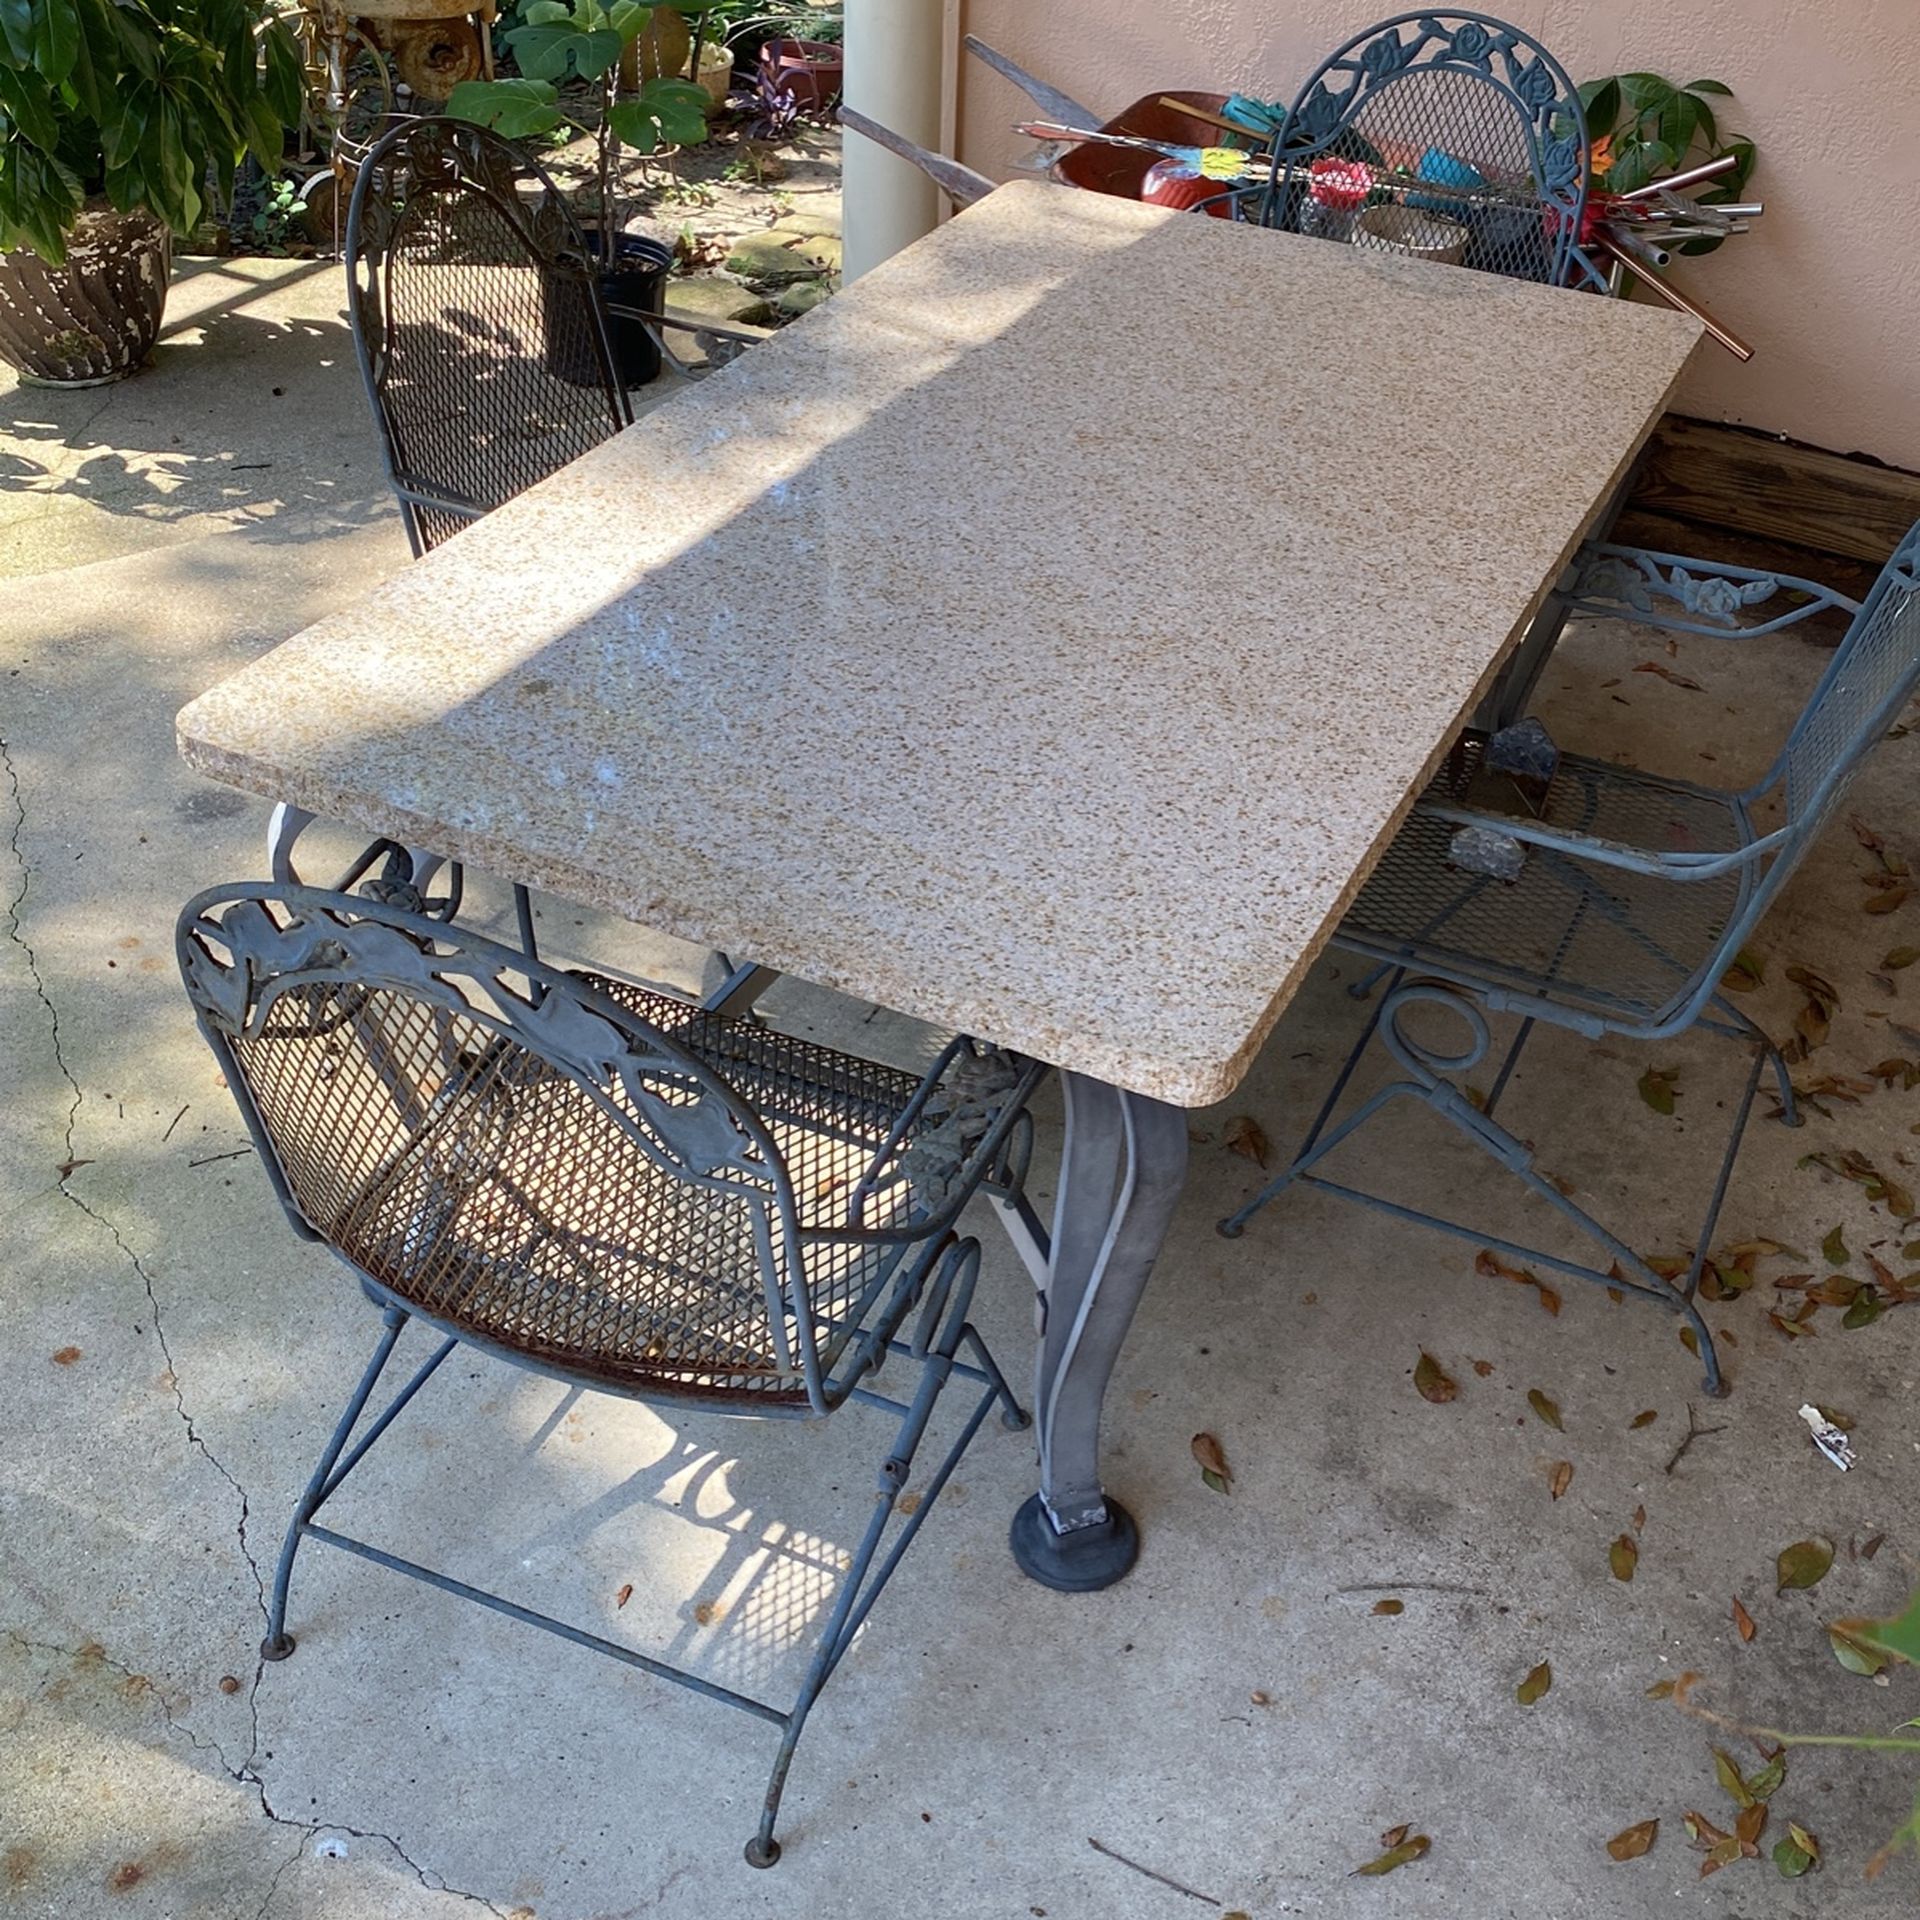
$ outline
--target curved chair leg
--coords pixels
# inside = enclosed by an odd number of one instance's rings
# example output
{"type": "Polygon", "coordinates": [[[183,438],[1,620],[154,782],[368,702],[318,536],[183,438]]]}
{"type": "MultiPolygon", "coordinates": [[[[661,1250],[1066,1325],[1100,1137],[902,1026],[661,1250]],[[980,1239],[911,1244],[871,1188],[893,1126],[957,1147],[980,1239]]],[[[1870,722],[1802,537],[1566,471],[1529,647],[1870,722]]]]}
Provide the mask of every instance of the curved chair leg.
{"type": "MultiPolygon", "coordinates": [[[[1687,1286],[1664,1280],[1634,1251],[1536,1169],[1532,1149],[1464,1095],[1448,1076],[1468,1071],[1484,1057],[1490,1040],[1481,1008],[1464,993],[1430,980],[1398,987],[1382,1001],[1302,1149],[1293,1162],[1218,1227],[1223,1235],[1236,1238],[1251,1215],[1295,1181],[1302,1179],[1393,1216],[1441,1230],[1587,1281],[1647,1297],[1680,1316],[1692,1329],[1704,1372],[1704,1392],[1719,1398],[1725,1391],[1713,1338],[1696,1305],[1693,1290],[1738,1148],[1739,1129],[1724,1159],[1687,1286]],[[1480,1232],[1470,1226],[1394,1202],[1314,1173],[1314,1166],[1387,1105],[1400,1098],[1418,1098],[1606,1251],[1615,1265],[1605,1272],[1480,1232]],[[1341,1125],[1322,1135],[1324,1123],[1366,1045],[1376,1031],[1405,1074],[1372,1094],[1341,1125]],[[1468,1024],[1470,1042],[1462,1052],[1446,1056],[1417,1043],[1397,1025],[1401,1011],[1421,1003],[1443,1006],[1468,1024]]],[[[1746,1098],[1750,1104],[1754,1080],[1750,1078],[1746,1098]]]]}
{"type": "Polygon", "coordinates": [[[398,1307],[388,1306],[383,1313],[383,1331],[373,1355],[328,1442],[300,1500],[286,1533],[276,1569],[267,1631],[259,1652],[266,1661],[282,1661],[295,1650],[295,1639],[284,1628],[291,1573],[297,1549],[309,1521],[331,1489],[334,1468],[352,1433],[409,1317],[398,1307]]]}

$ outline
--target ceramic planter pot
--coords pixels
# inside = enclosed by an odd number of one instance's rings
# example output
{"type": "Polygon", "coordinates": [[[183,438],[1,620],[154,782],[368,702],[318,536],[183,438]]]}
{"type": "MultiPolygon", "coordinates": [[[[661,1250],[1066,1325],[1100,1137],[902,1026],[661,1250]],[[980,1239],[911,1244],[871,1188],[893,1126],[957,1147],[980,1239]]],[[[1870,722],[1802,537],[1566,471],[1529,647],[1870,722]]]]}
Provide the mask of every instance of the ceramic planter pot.
{"type": "Polygon", "coordinates": [[[844,88],[843,50],[840,45],[798,38],[786,37],[767,40],[761,47],[759,58],[762,73],[777,91],[790,92],[800,113],[822,114],[836,104],[844,88]]]}
{"type": "Polygon", "coordinates": [[[53,386],[95,386],[123,379],[139,367],[153,347],[161,325],[171,264],[171,237],[163,223],[144,211],[86,210],[69,234],[67,263],[56,269],[28,249],[0,253],[0,356],[26,383],[53,386]]]}

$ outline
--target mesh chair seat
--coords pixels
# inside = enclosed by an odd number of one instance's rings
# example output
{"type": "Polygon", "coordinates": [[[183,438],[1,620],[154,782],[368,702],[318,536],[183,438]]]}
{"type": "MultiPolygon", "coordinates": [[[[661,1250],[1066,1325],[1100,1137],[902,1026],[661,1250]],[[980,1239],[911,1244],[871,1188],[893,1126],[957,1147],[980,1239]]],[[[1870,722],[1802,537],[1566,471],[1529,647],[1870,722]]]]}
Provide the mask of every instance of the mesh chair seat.
{"type": "Polygon", "coordinates": [[[296,1649],[286,1626],[292,1568],[310,1537],[778,1726],[782,1735],[745,1859],[766,1868],[781,1856],[774,1831],[794,1751],[815,1701],[991,1410],[1014,1431],[1031,1423],[968,1315],[980,1271],[980,1243],[954,1229],[977,1192],[1018,1208],[1032,1130],[1026,1106],[1047,1068],[957,1035],[917,1077],[658,992],[554,967],[420,910],[376,895],[370,898],[276,882],[214,887],[183,908],[175,942],[188,997],[293,1225],[341,1254],[381,1311],[382,1335],[302,1493],[276,1563],[261,1659],[279,1662],[296,1649]],[[829,1414],[854,1402],[891,1416],[893,1430],[795,1702],[786,1709],[323,1524],[317,1514],[452,1353],[468,1343],[574,1384],[729,1414],[829,1414]],[[901,1501],[937,1403],[954,1383],[972,1395],[916,1500],[901,1501]],[[419,1317],[444,1336],[376,1415],[369,1403],[410,1320],[419,1317]],[[904,1399],[868,1384],[889,1353],[920,1372],[904,1399]]]}
{"type": "MultiPolygon", "coordinates": [[[[1341,926],[1339,941],[1380,959],[1480,986],[1503,985],[1573,1011],[1652,1024],[1697,981],[1743,904],[1753,879],[1747,867],[1689,884],[1570,859],[1545,848],[1530,848],[1521,877],[1512,883],[1454,867],[1448,859],[1456,824],[1418,812],[1398,832],[1341,926]]],[[[1752,836],[1736,797],[1604,762],[1564,756],[1538,816],[1541,824],[1661,852],[1725,853],[1749,844],[1752,836]]],[[[1469,736],[1423,796],[1428,803],[1461,806],[1478,774],[1485,740],[1469,736]]]]}
{"type": "MultiPolygon", "coordinates": [[[[459,1336],[618,1390],[719,1402],[744,1399],[763,1412],[808,1404],[804,1378],[782,1359],[790,1303],[770,1298],[754,1209],[633,1152],[614,1113],[566,1073],[456,1014],[386,995],[322,993],[235,1050],[280,1138],[293,1192],[311,1227],[409,1309],[459,1336]],[[418,1090],[425,1112],[393,1097],[395,1086],[418,1090]],[[353,1127],[336,1124],[343,1106],[358,1110],[353,1127]]],[[[822,1368],[830,1368],[856,1334],[888,1337],[913,1300],[884,1297],[903,1260],[903,1245],[824,1237],[846,1228],[854,1190],[868,1183],[856,1225],[883,1233],[925,1218],[945,1195],[923,1186],[907,1156],[938,1120],[906,1117],[920,1078],[620,981],[577,975],[717,1071],[758,1109],[793,1176],[807,1280],[822,1368]]]]}

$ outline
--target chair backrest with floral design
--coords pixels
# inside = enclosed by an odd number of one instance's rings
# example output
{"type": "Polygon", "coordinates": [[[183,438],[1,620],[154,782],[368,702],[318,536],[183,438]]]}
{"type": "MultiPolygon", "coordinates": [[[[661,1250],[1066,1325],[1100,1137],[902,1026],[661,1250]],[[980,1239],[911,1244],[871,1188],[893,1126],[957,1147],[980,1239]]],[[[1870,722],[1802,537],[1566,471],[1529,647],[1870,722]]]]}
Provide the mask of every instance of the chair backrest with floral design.
{"type": "Polygon", "coordinates": [[[1339,235],[1381,251],[1426,254],[1504,276],[1555,284],[1605,287],[1605,279],[1579,245],[1592,156],[1578,94],[1565,70],[1534,37],[1501,21],[1471,12],[1425,11],[1382,20],[1342,45],[1310,75],[1287,113],[1267,189],[1252,210],[1265,224],[1315,231],[1315,200],[1344,212],[1339,235]]]}

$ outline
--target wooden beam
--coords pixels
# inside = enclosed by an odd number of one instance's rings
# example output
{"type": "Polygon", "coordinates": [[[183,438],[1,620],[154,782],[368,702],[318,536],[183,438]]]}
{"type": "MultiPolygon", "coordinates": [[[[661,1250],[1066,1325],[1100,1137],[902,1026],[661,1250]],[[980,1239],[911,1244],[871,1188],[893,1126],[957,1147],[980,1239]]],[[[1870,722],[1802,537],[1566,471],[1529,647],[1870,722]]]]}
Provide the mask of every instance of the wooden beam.
{"type": "Polygon", "coordinates": [[[1879,565],[1920,516],[1920,475],[1750,430],[1670,414],[1658,425],[1645,453],[1629,505],[1641,511],[1879,565]]]}

